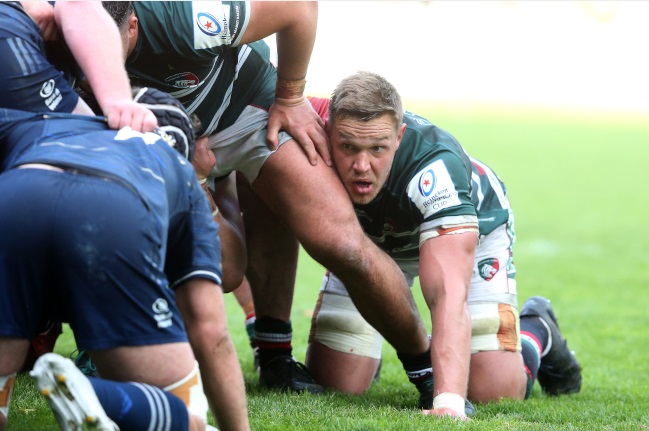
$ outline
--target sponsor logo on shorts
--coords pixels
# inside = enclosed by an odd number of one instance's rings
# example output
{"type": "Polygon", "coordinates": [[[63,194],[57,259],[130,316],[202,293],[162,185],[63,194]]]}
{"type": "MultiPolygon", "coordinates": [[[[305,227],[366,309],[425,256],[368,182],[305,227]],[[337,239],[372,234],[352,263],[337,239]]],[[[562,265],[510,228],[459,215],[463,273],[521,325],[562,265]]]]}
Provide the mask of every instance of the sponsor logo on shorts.
{"type": "Polygon", "coordinates": [[[60,92],[56,87],[54,79],[50,79],[43,84],[40,91],[40,96],[43,98],[46,105],[50,110],[54,111],[59,104],[62,100],[62,96],[60,92]]]}
{"type": "Polygon", "coordinates": [[[483,260],[478,263],[478,270],[480,275],[484,280],[489,281],[494,277],[500,268],[499,260],[496,258],[488,258],[483,260]]]}
{"type": "Polygon", "coordinates": [[[436,183],[436,179],[435,174],[431,168],[423,173],[420,177],[419,182],[419,190],[423,197],[427,197],[431,194],[434,189],[436,183]]]}
{"type": "Polygon", "coordinates": [[[154,312],[154,317],[157,322],[158,328],[166,328],[172,325],[172,313],[169,309],[168,304],[166,300],[162,298],[157,298],[152,305],[152,308],[154,312]]]}
{"type": "Polygon", "coordinates": [[[182,72],[165,78],[165,82],[169,85],[178,88],[184,89],[198,86],[200,81],[196,75],[191,72],[182,72]]]}
{"type": "Polygon", "coordinates": [[[208,13],[204,12],[199,12],[196,16],[196,24],[201,32],[209,36],[217,36],[221,32],[221,28],[217,21],[215,17],[208,13]]]}

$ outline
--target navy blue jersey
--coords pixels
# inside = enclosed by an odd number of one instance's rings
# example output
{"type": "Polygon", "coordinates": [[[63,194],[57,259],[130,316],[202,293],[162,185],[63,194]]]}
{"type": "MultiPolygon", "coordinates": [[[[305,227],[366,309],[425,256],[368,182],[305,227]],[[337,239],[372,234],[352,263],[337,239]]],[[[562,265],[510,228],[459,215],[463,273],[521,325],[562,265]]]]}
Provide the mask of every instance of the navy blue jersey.
{"type": "Polygon", "coordinates": [[[109,179],[120,183],[137,195],[156,218],[150,221],[164,233],[164,242],[160,245],[172,258],[168,258],[165,271],[172,285],[194,274],[221,283],[220,254],[218,239],[218,227],[210,215],[209,205],[196,177],[192,166],[156,134],[136,132],[127,127],[119,131],[109,130],[102,117],[88,117],[69,114],[40,114],[0,108],[0,143],[4,145],[2,170],[7,170],[26,163],[42,163],[77,170],[109,179]]]}
{"type": "Polygon", "coordinates": [[[0,2],[0,74],[3,78],[3,82],[0,88],[0,108],[20,109],[33,112],[72,112],[78,101],[78,97],[68,82],[67,77],[47,60],[45,46],[40,29],[17,2],[0,2]]]}

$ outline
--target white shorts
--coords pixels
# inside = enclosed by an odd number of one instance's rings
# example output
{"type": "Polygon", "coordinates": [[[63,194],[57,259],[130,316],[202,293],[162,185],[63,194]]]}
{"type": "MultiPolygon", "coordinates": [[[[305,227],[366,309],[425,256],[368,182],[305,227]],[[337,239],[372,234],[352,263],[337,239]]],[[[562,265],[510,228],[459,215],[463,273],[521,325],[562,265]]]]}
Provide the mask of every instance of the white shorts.
{"type": "Polygon", "coordinates": [[[254,181],[268,157],[272,154],[284,143],[293,138],[287,133],[280,130],[278,147],[273,152],[268,146],[266,139],[268,115],[266,110],[248,105],[242,112],[233,125],[215,134],[208,137],[208,147],[215,153],[216,164],[211,174],[214,178],[224,176],[235,170],[243,173],[251,185],[254,181]]]}
{"type": "MultiPolygon", "coordinates": [[[[520,330],[515,281],[513,277],[515,273],[511,255],[512,239],[508,233],[506,225],[502,225],[488,235],[482,237],[477,250],[469,294],[469,309],[472,321],[471,352],[475,353],[481,351],[520,351],[520,330]]],[[[313,317],[309,342],[318,342],[334,350],[379,359],[383,339],[377,331],[365,321],[353,304],[342,281],[332,273],[327,272],[322,283],[320,297],[313,317]]],[[[413,279],[406,274],[409,281],[413,279]]]]}

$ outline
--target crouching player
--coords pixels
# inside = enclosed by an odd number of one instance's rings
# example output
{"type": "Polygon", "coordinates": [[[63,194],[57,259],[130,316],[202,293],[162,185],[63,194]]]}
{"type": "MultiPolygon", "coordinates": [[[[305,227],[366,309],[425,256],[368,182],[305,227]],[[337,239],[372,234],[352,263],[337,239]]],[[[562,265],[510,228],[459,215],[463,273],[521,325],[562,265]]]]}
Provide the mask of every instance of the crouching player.
{"type": "MultiPolygon", "coordinates": [[[[221,316],[225,330],[225,315],[220,282],[218,227],[211,218],[205,196],[186,157],[193,155],[193,125],[181,105],[164,93],[144,89],[136,98],[148,102],[154,112],[160,111],[159,124],[171,133],[138,133],[129,128],[109,131],[103,118],[60,114],[45,114],[1,108],[0,139],[4,145],[3,172],[0,176],[0,206],[12,210],[0,212],[0,293],[5,300],[0,303],[0,389],[8,400],[13,376],[20,369],[32,337],[38,332],[39,316],[70,323],[80,348],[88,349],[105,379],[87,379],[70,361],[55,354],[45,354],[36,363],[31,373],[53,410],[62,429],[91,424],[101,430],[141,430],[156,425],[182,430],[205,430],[208,406],[196,361],[180,315],[198,304],[221,316]],[[203,292],[203,304],[178,303],[171,288],[203,292]]],[[[223,422],[223,429],[248,429],[241,369],[229,336],[221,337],[220,359],[231,376],[223,382],[229,396],[217,401],[233,407],[228,417],[216,417],[223,422]]]]}
{"type": "MultiPolygon", "coordinates": [[[[417,364],[403,362],[412,381],[420,391],[420,406],[428,414],[464,417],[471,408],[466,399],[476,402],[496,401],[505,398],[522,399],[528,397],[537,374],[544,390],[551,394],[578,392],[581,384],[580,367],[561,335],[549,301],[539,297],[530,298],[524,305],[519,319],[512,253],[514,238],[513,217],[504,186],[494,172],[481,162],[469,158],[454,138],[425,119],[402,109],[400,98],[394,87],[378,75],[362,72],[342,80],[330,100],[311,100],[320,115],[328,115],[327,127],[335,166],[354,204],[357,215],[367,235],[396,261],[411,283],[417,275],[432,318],[431,355],[421,357],[417,364]]],[[[359,314],[338,277],[329,271],[325,276],[313,318],[306,363],[319,384],[346,392],[363,393],[370,385],[380,364],[382,338],[359,314]]]]}

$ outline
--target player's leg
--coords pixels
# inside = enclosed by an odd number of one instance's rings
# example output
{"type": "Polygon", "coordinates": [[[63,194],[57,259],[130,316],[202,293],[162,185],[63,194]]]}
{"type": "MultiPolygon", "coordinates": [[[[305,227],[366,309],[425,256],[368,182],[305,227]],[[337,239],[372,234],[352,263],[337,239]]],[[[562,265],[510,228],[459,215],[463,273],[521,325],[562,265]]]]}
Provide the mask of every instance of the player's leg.
{"type": "Polygon", "coordinates": [[[529,348],[530,353],[525,355],[527,350],[523,349],[524,357],[531,359],[526,361],[526,370],[534,377],[534,366],[538,364],[538,378],[543,391],[549,395],[554,395],[574,393],[579,393],[581,386],[581,367],[575,356],[574,352],[568,348],[566,340],[562,336],[556,316],[549,300],[539,296],[534,296],[526,300],[521,311],[521,332],[524,345],[529,348]]]}
{"type": "Polygon", "coordinates": [[[259,357],[259,349],[256,342],[255,335],[255,331],[256,313],[250,285],[247,278],[245,277],[239,287],[232,292],[237,302],[243,311],[245,318],[245,328],[253,354],[253,366],[256,372],[260,372],[259,357]]]}
{"type": "Polygon", "coordinates": [[[362,317],[343,288],[334,293],[326,291],[327,286],[331,287],[330,279],[336,279],[332,274],[326,274],[312,320],[306,359],[306,364],[318,383],[338,391],[361,394],[369,388],[373,381],[380,363],[383,338],[362,317]]]}
{"type": "Polygon", "coordinates": [[[218,286],[208,280],[200,279],[192,279],[176,288],[177,302],[185,321],[191,345],[200,366],[204,388],[210,402],[210,406],[221,428],[225,430],[249,430],[247,415],[245,392],[243,376],[237,355],[228,332],[223,294],[218,286]]]}
{"type": "Polygon", "coordinates": [[[247,263],[245,237],[243,222],[237,194],[236,174],[234,172],[226,176],[214,179],[214,185],[211,194],[218,208],[218,213],[214,218],[219,225],[219,237],[222,253],[222,287],[224,292],[230,292],[238,288],[242,282],[245,274],[247,263]]]}
{"type": "MultiPolygon", "coordinates": [[[[358,221],[349,197],[333,169],[328,167],[322,162],[315,166],[310,165],[301,148],[295,141],[289,140],[267,159],[253,185],[255,191],[275,213],[280,215],[285,222],[293,231],[304,248],[313,258],[336,274],[349,287],[349,294],[365,319],[374,327],[400,352],[415,354],[427,351],[429,347],[427,334],[403,275],[394,261],[367,238],[358,221]]],[[[255,301],[259,311],[260,305],[255,295],[255,301]]]]}
{"type": "Polygon", "coordinates": [[[253,299],[249,283],[245,276],[247,265],[247,248],[246,250],[244,224],[238,199],[237,188],[236,171],[224,177],[215,178],[212,196],[219,210],[219,214],[215,218],[220,227],[219,232],[219,239],[221,244],[223,277],[223,292],[232,292],[245,315],[245,328],[248,335],[253,353],[255,370],[258,370],[258,353],[254,335],[254,325],[256,318],[253,299]]]}
{"type": "Polygon", "coordinates": [[[249,281],[254,300],[256,318],[255,323],[255,341],[258,348],[259,358],[260,382],[263,386],[276,389],[315,393],[321,393],[323,388],[315,383],[311,375],[292,355],[292,334],[291,311],[297,266],[298,244],[292,232],[285,225],[252,190],[245,179],[240,178],[238,189],[244,216],[249,262],[246,277],[249,281]]]}
{"type": "Polygon", "coordinates": [[[239,198],[243,213],[248,255],[248,268],[246,272],[254,299],[256,315],[260,318],[265,317],[286,321],[290,320],[297,265],[299,245],[294,235],[282,221],[252,189],[244,177],[239,176],[237,181],[239,198]]]}
{"type": "MultiPolygon", "coordinates": [[[[7,424],[9,413],[9,405],[14,382],[17,372],[20,370],[28,351],[29,345],[29,340],[10,337],[6,337],[0,336],[0,431],[4,430],[7,424]]],[[[0,323],[2,319],[0,316],[0,323]]]]}
{"type": "Polygon", "coordinates": [[[198,417],[189,413],[185,404],[178,396],[151,385],[133,382],[122,382],[86,377],[76,367],[73,362],[54,353],[49,353],[39,358],[30,374],[52,410],[62,430],[75,429],[95,429],[101,431],[137,431],[155,426],[167,429],[202,431],[206,428],[204,421],[198,417]]]}
{"type": "MultiPolygon", "coordinates": [[[[7,209],[0,212],[0,294],[0,366],[0,430],[5,428],[8,418],[10,398],[16,375],[24,364],[30,345],[30,341],[42,328],[42,319],[50,310],[45,307],[51,301],[47,294],[55,288],[49,281],[51,274],[48,270],[47,260],[50,243],[48,235],[52,228],[50,215],[51,199],[54,194],[49,188],[49,182],[41,177],[25,170],[16,169],[4,172],[0,177],[0,208],[7,209]]],[[[59,174],[49,172],[50,177],[59,174]]]]}
{"type": "Polygon", "coordinates": [[[471,356],[468,396],[470,400],[477,402],[497,401],[503,398],[524,399],[527,386],[527,377],[524,370],[520,338],[520,323],[517,303],[515,273],[512,259],[511,248],[513,241],[511,226],[503,224],[487,235],[481,237],[476,251],[473,271],[469,293],[469,309],[472,321],[471,356]]]}
{"type": "Polygon", "coordinates": [[[26,360],[22,367],[22,371],[27,371],[31,369],[38,358],[44,354],[52,352],[59,336],[62,332],[62,326],[61,322],[47,321],[43,325],[41,330],[31,341],[26,360]]]}
{"type": "Polygon", "coordinates": [[[483,403],[498,401],[504,398],[522,400],[525,396],[527,385],[527,379],[523,367],[523,361],[520,352],[492,351],[475,352],[471,357],[468,397],[472,402],[483,403]]]}
{"type": "Polygon", "coordinates": [[[362,394],[367,391],[373,382],[381,360],[365,356],[349,353],[343,353],[316,342],[311,342],[308,347],[306,359],[306,364],[317,382],[327,388],[331,388],[344,393],[362,394]]]}
{"type": "Polygon", "coordinates": [[[153,221],[156,217],[137,195],[119,183],[91,175],[61,172],[50,178],[49,187],[60,193],[55,210],[46,215],[53,221],[52,246],[57,251],[51,265],[57,267],[56,288],[57,313],[73,328],[78,347],[89,352],[103,378],[115,381],[144,383],[165,390],[154,395],[146,388],[134,384],[131,392],[116,390],[111,382],[100,400],[108,415],[123,429],[146,429],[159,419],[168,424],[197,419],[205,422],[208,408],[197,367],[173,293],[169,290],[164,268],[166,232],[153,221]],[[162,403],[149,405],[150,396],[157,397],[162,403]],[[125,405],[133,406],[126,415],[120,408],[125,405]]]}

